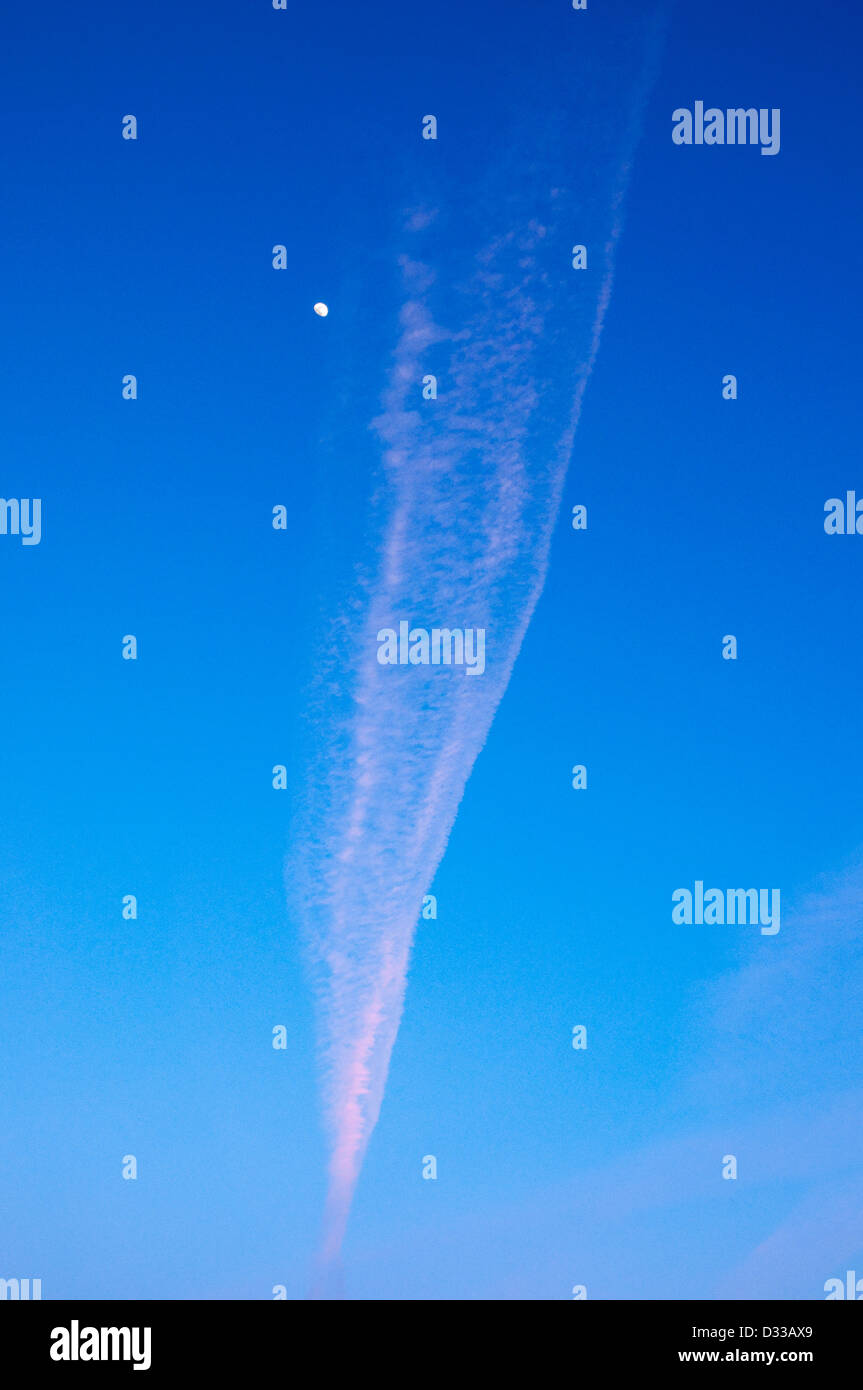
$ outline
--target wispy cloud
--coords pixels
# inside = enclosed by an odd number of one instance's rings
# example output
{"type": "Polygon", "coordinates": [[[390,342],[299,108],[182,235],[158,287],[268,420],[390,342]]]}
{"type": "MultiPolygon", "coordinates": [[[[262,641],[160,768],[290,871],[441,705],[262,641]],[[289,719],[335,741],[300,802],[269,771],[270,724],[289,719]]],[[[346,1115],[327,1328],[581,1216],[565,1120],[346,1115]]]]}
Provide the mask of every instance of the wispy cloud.
{"type": "MultiPolygon", "coordinates": [[[[707,986],[686,1032],[693,1065],[680,1094],[662,1103],[658,1136],[624,1152],[607,1165],[586,1169],[518,1200],[459,1215],[444,1231],[413,1230],[411,1240],[430,1261],[437,1243],[469,1252],[475,1290],[476,1251],[496,1240],[507,1256],[487,1261],[485,1296],[501,1296],[498,1270],[534,1268],[533,1290],[551,1288],[551,1297],[568,1297],[567,1264],[589,1280],[593,1296],[748,1299],[822,1299],[825,1281],[859,1265],[863,1236],[860,1196],[863,1174],[859,1140],[863,1125],[863,1055],[859,1042],[860,999],[863,992],[863,870],[858,865],[821,878],[810,891],[792,895],[779,937],[740,944],[747,961],[707,986]],[[729,1151],[738,1159],[739,1177],[733,1182],[721,1178],[722,1159],[729,1151]],[[609,1230],[615,1230],[614,1254],[609,1256],[609,1230]]],[[[378,1263],[398,1262],[398,1251],[378,1248],[371,1253],[378,1263]]]]}
{"type": "Polygon", "coordinates": [[[859,1046],[860,1001],[863,990],[863,868],[858,864],[821,877],[810,889],[790,897],[781,932],[766,949],[706,987],[693,1022],[711,1042],[706,1047],[701,1068],[691,1081],[692,1093],[705,1089],[735,1095],[738,1104],[758,1102],[770,1104],[815,1093],[821,1097],[863,1081],[863,1058],[859,1046]]]}
{"type": "MultiPolygon", "coordinates": [[[[331,1146],[323,1259],[331,1262],[341,1245],[354,1188],[378,1113],[404,1000],[411,945],[423,898],[444,853],[468,777],[486,738],[543,586],[552,535],[586,384],[593,367],[610,298],[622,204],[646,81],[644,76],[616,129],[617,173],[596,173],[592,196],[603,205],[592,224],[593,275],[587,278],[568,268],[571,208],[550,182],[487,214],[486,224],[502,226],[456,280],[442,284],[426,252],[407,250],[400,260],[404,296],[397,345],[380,411],[372,423],[384,454],[377,500],[380,545],[343,644],[351,708],[328,733],[329,770],[316,814],[305,826],[289,869],[317,970],[326,1117],[331,1146]],[[418,626],[486,629],[486,670],[472,680],[458,667],[381,667],[375,634],[402,619],[418,626]],[[423,401],[419,383],[432,371],[441,382],[438,400],[423,401]]],[[[440,222],[432,209],[415,208],[406,217],[405,236],[421,236],[440,222]]]]}

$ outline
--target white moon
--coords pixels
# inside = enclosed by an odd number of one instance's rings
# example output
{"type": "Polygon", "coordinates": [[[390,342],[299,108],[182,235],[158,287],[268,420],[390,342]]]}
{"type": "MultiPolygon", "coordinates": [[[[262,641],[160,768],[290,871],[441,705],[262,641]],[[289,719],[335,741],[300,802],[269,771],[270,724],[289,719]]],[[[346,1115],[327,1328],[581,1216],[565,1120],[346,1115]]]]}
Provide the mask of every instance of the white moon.
{"type": "Polygon", "coordinates": [[[325,303],[319,302],[314,305],[314,311],[318,316],[325,317],[328,315],[328,307],[325,303]]]}

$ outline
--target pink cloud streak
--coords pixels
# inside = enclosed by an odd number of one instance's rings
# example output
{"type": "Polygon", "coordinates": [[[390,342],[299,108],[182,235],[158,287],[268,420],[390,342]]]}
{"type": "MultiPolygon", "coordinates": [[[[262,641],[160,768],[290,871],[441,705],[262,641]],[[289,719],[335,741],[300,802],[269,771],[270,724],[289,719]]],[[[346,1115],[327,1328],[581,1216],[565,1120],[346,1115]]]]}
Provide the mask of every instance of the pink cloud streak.
{"type": "MultiPolygon", "coordinates": [[[[382,478],[376,501],[380,545],[345,645],[352,706],[328,754],[321,808],[293,853],[288,869],[317,974],[325,1121],[331,1147],[322,1259],[327,1266],[339,1253],[359,1172],[378,1114],[404,1002],[411,947],[423,897],[444,854],[471,769],[485,742],[545,581],[551,543],[587,382],[595,363],[612,290],[614,256],[622,225],[622,203],[651,69],[647,64],[627,125],[615,138],[629,153],[606,193],[599,283],[591,296],[567,262],[569,213],[552,189],[533,199],[542,212],[515,219],[476,256],[471,273],[445,290],[446,317],[458,327],[442,327],[430,305],[441,292],[431,267],[414,255],[400,258],[405,300],[399,316],[400,333],[380,412],[371,425],[383,447],[382,478]],[[456,667],[380,667],[375,634],[403,618],[430,627],[486,628],[487,667],[475,680],[456,667]],[[421,401],[419,382],[432,370],[442,382],[438,401],[421,401]],[[548,272],[549,259],[564,256],[565,271],[548,272]]],[[[419,208],[409,215],[406,232],[418,236],[440,218],[419,208]]]]}

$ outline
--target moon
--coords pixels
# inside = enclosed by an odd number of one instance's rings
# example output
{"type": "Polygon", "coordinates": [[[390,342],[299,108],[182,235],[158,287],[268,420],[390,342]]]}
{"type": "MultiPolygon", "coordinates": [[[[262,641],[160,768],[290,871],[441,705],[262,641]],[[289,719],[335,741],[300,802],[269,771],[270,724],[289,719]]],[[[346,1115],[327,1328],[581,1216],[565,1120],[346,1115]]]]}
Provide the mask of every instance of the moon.
{"type": "Polygon", "coordinates": [[[329,311],[328,307],[325,303],[319,302],[314,304],[314,312],[321,317],[326,317],[329,311]]]}

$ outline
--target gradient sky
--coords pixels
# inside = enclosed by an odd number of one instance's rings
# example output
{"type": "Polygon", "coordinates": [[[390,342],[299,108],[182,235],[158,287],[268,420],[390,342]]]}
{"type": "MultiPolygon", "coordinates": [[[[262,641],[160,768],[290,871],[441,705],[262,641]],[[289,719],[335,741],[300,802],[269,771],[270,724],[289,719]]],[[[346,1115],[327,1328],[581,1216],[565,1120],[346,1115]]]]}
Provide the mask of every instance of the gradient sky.
{"type": "MultiPolygon", "coordinates": [[[[575,324],[601,291],[599,255],[579,282],[568,247],[605,223],[658,5],[595,0],[580,14],[561,1],[273,8],[268,3],[89,7],[86,16],[53,2],[2,19],[4,496],[43,498],[42,544],[0,536],[4,626],[0,936],[0,1277],[41,1277],[44,1297],[269,1298],[275,1283],[304,1298],[320,1236],[326,1165],[311,983],[284,878],[296,813],[333,736],[325,711],[334,630],[352,608],[382,452],[376,431],[399,334],[406,211],[437,208],[422,248],[454,313],[462,269],[555,182],[572,213],[542,254],[575,324]],[[441,120],[436,144],[418,138],[426,111],[441,120]],[[139,636],[138,662],[120,660],[123,634],[139,636]],[[138,922],[121,920],[123,894],[139,896],[138,922]],[[139,400],[120,399],[124,373],[139,376],[139,400]],[[273,244],[289,246],[289,270],[272,271],[273,244]],[[127,112],[139,117],[138,142],[119,138],[127,112]],[[271,789],[275,763],[289,766],[288,791],[271,789]],[[288,506],[288,531],[270,527],[274,504],[288,506]],[[288,1050],[271,1049],[273,1025],[288,1027],[288,1050]],[[137,1182],[120,1178],[126,1153],[139,1161],[137,1182]]],[[[577,1282],[597,1298],[822,1297],[825,1279],[863,1268],[860,1039],[863,746],[859,737],[862,538],[824,536],[824,500],[863,487],[857,432],[860,189],[856,94],[861,17],[851,5],[735,1],[668,11],[628,179],[612,296],[584,402],[544,591],[434,880],[439,919],[419,924],[402,1024],[344,1244],[344,1290],[352,1298],[567,1298],[577,1282]],[[782,150],[678,148],[670,140],[672,110],[696,102],[782,108],[782,150]],[[782,889],[782,931],[673,926],[670,893],[697,880],[782,889]],[[589,531],[571,532],[573,503],[589,505],[589,531]],[[738,635],[739,661],[720,660],[722,634],[738,635]],[[739,1181],[720,1180],[723,1154],[738,1155],[739,1181]],[[724,373],[739,376],[739,400],[721,400],[724,373]],[[570,1048],[575,1023],[589,1026],[588,1052],[570,1048]],[[575,762],[588,765],[588,791],[570,789],[575,762]],[[437,1182],[420,1177],[427,1153],[438,1158],[437,1182]]],[[[555,339],[537,365],[551,442],[562,434],[569,379],[555,339]]]]}

